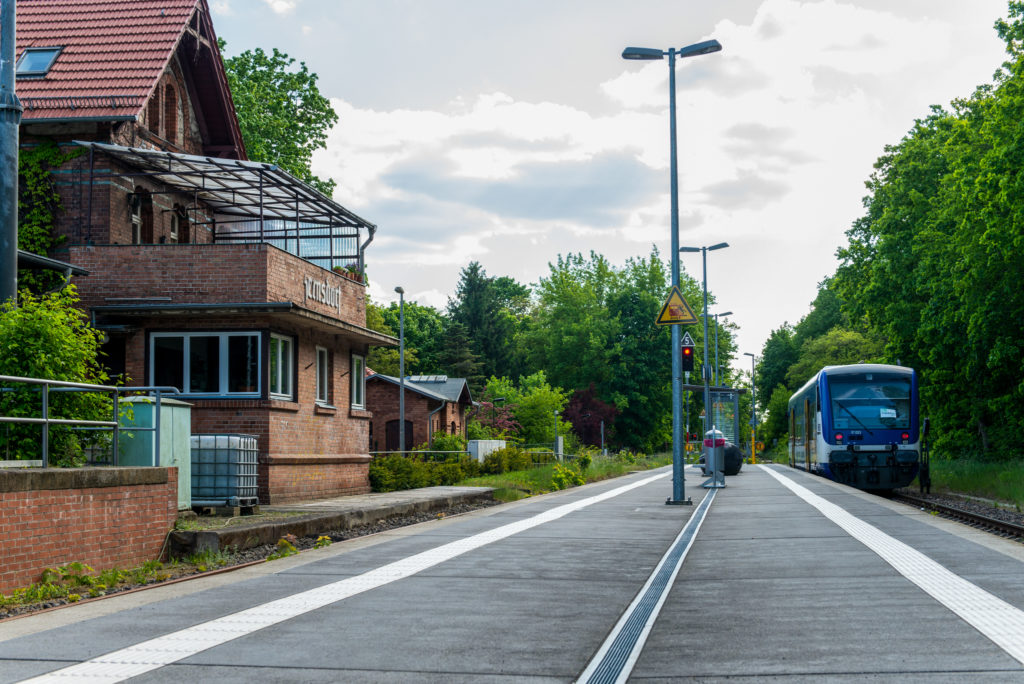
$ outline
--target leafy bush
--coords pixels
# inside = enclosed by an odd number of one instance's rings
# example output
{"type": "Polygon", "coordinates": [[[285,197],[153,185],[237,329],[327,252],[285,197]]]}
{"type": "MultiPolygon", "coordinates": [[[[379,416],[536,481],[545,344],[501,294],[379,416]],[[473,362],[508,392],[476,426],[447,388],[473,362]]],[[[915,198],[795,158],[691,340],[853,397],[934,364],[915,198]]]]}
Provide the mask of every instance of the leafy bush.
{"type": "Polygon", "coordinates": [[[499,474],[507,472],[521,471],[530,469],[533,465],[530,453],[524,451],[514,446],[506,446],[485,456],[481,472],[485,474],[499,474]]]}
{"type": "Polygon", "coordinates": [[[553,468],[552,477],[552,484],[555,490],[559,490],[574,486],[585,484],[586,480],[582,474],[570,466],[563,466],[560,464],[555,464],[553,468]]]}
{"type": "MultiPolygon", "coordinates": [[[[74,306],[78,300],[74,287],[70,286],[61,291],[36,298],[25,290],[20,293],[18,307],[10,302],[0,305],[0,369],[0,374],[95,384],[108,384],[109,377],[98,361],[101,333],[91,327],[85,314],[74,306]]],[[[49,436],[51,464],[62,466],[79,466],[84,463],[83,448],[109,445],[110,433],[95,431],[75,431],[65,426],[51,425],[49,436]]],[[[111,420],[113,406],[110,394],[89,392],[51,392],[50,397],[50,417],[67,419],[111,420]]],[[[37,425],[9,424],[0,432],[0,459],[41,459],[41,431],[37,425]]],[[[0,416],[41,417],[41,393],[38,386],[13,383],[11,389],[0,394],[0,416]]]]}
{"type": "Polygon", "coordinates": [[[458,434],[450,434],[442,431],[434,432],[432,440],[432,445],[422,445],[416,449],[419,450],[446,451],[450,452],[465,451],[467,446],[465,438],[458,434]]]}
{"type": "Polygon", "coordinates": [[[443,461],[437,462],[424,461],[417,455],[403,456],[396,453],[372,460],[369,469],[369,477],[372,489],[377,492],[395,491],[441,485],[451,485],[469,477],[474,477],[480,474],[480,466],[475,460],[465,455],[456,457],[451,455],[443,461]]]}

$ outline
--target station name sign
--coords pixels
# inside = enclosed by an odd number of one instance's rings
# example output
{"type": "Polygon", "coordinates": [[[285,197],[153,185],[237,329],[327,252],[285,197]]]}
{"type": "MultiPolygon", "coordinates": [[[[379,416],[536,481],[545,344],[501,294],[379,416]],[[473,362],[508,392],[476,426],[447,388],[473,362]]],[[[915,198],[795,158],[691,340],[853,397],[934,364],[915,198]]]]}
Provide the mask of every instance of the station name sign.
{"type": "Polygon", "coordinates": [[[304,300],[312,300],[326,305],[335,308],[340,316],[341,312],[341,288],[332,285],[326,280],[320,281],[307,276],[303,278],[305,293],[304,300]]]}

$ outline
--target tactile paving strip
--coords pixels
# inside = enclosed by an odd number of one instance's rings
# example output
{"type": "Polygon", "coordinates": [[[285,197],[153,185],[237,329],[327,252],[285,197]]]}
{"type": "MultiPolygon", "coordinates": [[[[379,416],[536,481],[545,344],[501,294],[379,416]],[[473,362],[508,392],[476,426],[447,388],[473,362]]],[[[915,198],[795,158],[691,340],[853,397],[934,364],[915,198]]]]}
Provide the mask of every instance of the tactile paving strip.
{"type": "Polygon", "coordinates": [[[473,550],[557,519],[586,507],[615,497],[669,476],[670,472],[647,477],[599,494],[553,508],[540,514],[422,552],[359,575],[280,599],[159,637],[30,679],[23,682],[60,682],[69,680],[109,684],[143,674],[267,627],[415,574],[473,550]]]}
{"type": "Polygon", "coordinates": [[[770,467],[762,465],[762,469],[878,555],[905,577],[952,611],[996,644],[1016,660],[1024,664],[1024,612],[954,573],[922,553],[856,517],[837,505],[828,501],[770,467]]]}

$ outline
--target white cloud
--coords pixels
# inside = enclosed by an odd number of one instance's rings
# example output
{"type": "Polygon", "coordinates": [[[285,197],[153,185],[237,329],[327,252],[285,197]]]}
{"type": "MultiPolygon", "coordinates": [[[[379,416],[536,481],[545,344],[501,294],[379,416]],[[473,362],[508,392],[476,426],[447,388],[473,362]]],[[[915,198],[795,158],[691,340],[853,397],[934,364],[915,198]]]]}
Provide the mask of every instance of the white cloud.
{"type": "Polygon", "coordinates": [[[288,14],[294,11],[297,5],[299,0],[263,0],[275,14],[288,14]]]}
{"type": "MultiPolygon", "coordinates": [[[[709,260],[709,280],[721,304],[736,311],[744,350],[756,351],[771,329],[805,314],[819,281],[835,269],[834,254],[851,222],[862,213],[863,184],[886,143],[896,142],[931,105],[969,94],[972,87],[985,81],[1002,59],[997,39],[983,44],[954,19],[897,16],[895,9],[878,10],[835,1],[763,0],[747,24],[722,19],[708,36],[693,36],[694,42],[715,36],[725,46],[722,52],[677,63],[681,242],[696,245],[728,240],[733,247],[709,260]],[[965,42],[979,47],[968,55],[956,48],[965,42]]],[[[327,150],[314,156],[314,172],[338,180],[337,200],[381,227],[368,256],[372,280],[402,281],[408,292],[423,292],[422,302],[442,306],[455,286],[459,268],[477,259],[493,274],[509,274],[526,283],[543,274],[559,252],[599,250],[618,263],[657,244],[668,257],[668,71],[666,61],[640,64],[616,61],[604,82],[593,83],[612,106],[599,114],[565,104],[492,91],[456,96],[444,108],[379,110],[332,98],[341,121],[330,134],[327,150]]],[[[437,81],[459,93],[454,79],[437,81]]]]}
{"type": "Polygon", "coordinates": [[[230,0],[213,0],[210,4],[211,11],[215,14],[223,16],[229,16],[233,14],[230,4],[230,0]]]}

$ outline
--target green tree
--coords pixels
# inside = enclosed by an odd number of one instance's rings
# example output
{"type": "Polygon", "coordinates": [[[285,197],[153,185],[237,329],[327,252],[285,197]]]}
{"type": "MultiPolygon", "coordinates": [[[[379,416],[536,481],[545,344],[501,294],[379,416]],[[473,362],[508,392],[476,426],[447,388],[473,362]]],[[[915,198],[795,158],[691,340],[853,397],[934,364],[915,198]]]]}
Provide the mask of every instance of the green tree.
{"type": "Polygon", "coordinates": [[[473,353],[469,336],[464,326],[460,323],[448,320],[444,335],[444,343],[440,352],[439,361],[442,371],[451,377],[465,378],[470,387],[471,393],[477,394],[484,384],[484,378],[481,372],[481,364],[476,354],[473,353]]]}
{"type": "MultiPolygon", "coordinates": [[[[762,349],[761,355],[756,367],[756,383],[758,387],[767,388],[774,388],[785,385],[787,371],[796,361],[798,357],[798,349],[795,343],[792,327],[786,323],[771,332],[762,349]]],[[[767,410],[770,399],[770,393],[761,391],[758,395],[758,404],[762,410],[767,410]]]]}
{"type": "MultiPolygon", "coordinates": [[[[404,325],[405,347],[408,352],[413,351],[415,358],[406,357],[406,371],[410,374],[436,374],[442,369],[440,360],[444,343],[446,321],[442,314],[432,307],[414,302],[406,302],[404,306],[404,325]]],[[[388,333],[397,336],[400,327],[400,303],[392,302],[388,307],[380,310],[384,324],[394,333],[388,333]]]]}
{"type": "Polygon", "coordinates": [[[838,328],[834,328],[824,335],[807,341],[801,349],[798,360],[792,365],[787,373],[787,385],[797,389],[822,368],[829,365],[840,365],[862,363],[875,363],[882,362],[882,346],[879,341],[864,333],[838,328]]]}
{"type": "MultiPolygon", "coordinates": [[[[61,291],[37,297],[23,290],[17,308],[11,301],[0,306],[0,375],[5,375],[94,384],[109,384],[109,375],[98,360],[102,333],[91,327],[85,314],[75,306],[79,300],[72,284],[61,291]]],[[[111,420],[113,406],[109,394],[86,392],[51,392],[50,397],[50,417],[83,420],[111,420]]],[[[75,431],[63,426],[55,425],[50,428],[51,463],[63,466],[82,465],[83,447],[108,441],[108,433],[75,431]]],[[[4,459],[37,459],[41,457],[41,432],[36,425],[7,424],[0,432],[0,453],[4,459]]],[[[11,391],[0,392],[0,416],[41,417],[41,396],[37,386],[13,383],[5,386],[11,391]]]]}
{"type": "MultiPolygon", "coordinates": [[[[256,161],[276,164],[329,197],[333,193],[335,181],[316,177],[311,170],[312,155],[317,149],[325,148],[328,132],[339,119],[328,99],[321,95],[317,84],[318,76],[309,70],[303,61],[295,68],[296,60],[274,48],[269,56],[260,47],[223,60],[240,128],[249,158],[256,161]]],[[[225,43],[219,39],[220,51],[224,51],[225,43]]]]}
{"type": "Polygon", "coordinates": [[[544,371],[540,371],[520,379],[519,387],[521,395],[514,410],[515,419],[520,425],[520,439],[527,444],[554,442],[555,424],[557,419],[559,435],[566,435],[571,429],[571,425],[555,414],[556,410],[561,412],[567,403],[568,397],[565,391],[548,383],[544,371]]]}
{"type": "Polygon", "coordinates": [[[769,445],[776,439],[783,443],[787,437],[789,428],[787,415],[788,409],[788,401],[793,392],[780,384],[769,393],[769,399],[765,413],[764,419],[760,426],[760,439],[769,445]]]}
{"type": "Polygon", "coordinates": [[[529,289],[508,277],[489,277],[478,262],[471,262],[461,273],[455,297],[448,302],[448,316],[452,322],[462,325],[469,337],[472,352],[478,358],[483,375],[512,375],[516,362],[514,345],[529,299],[529,289]]]}

